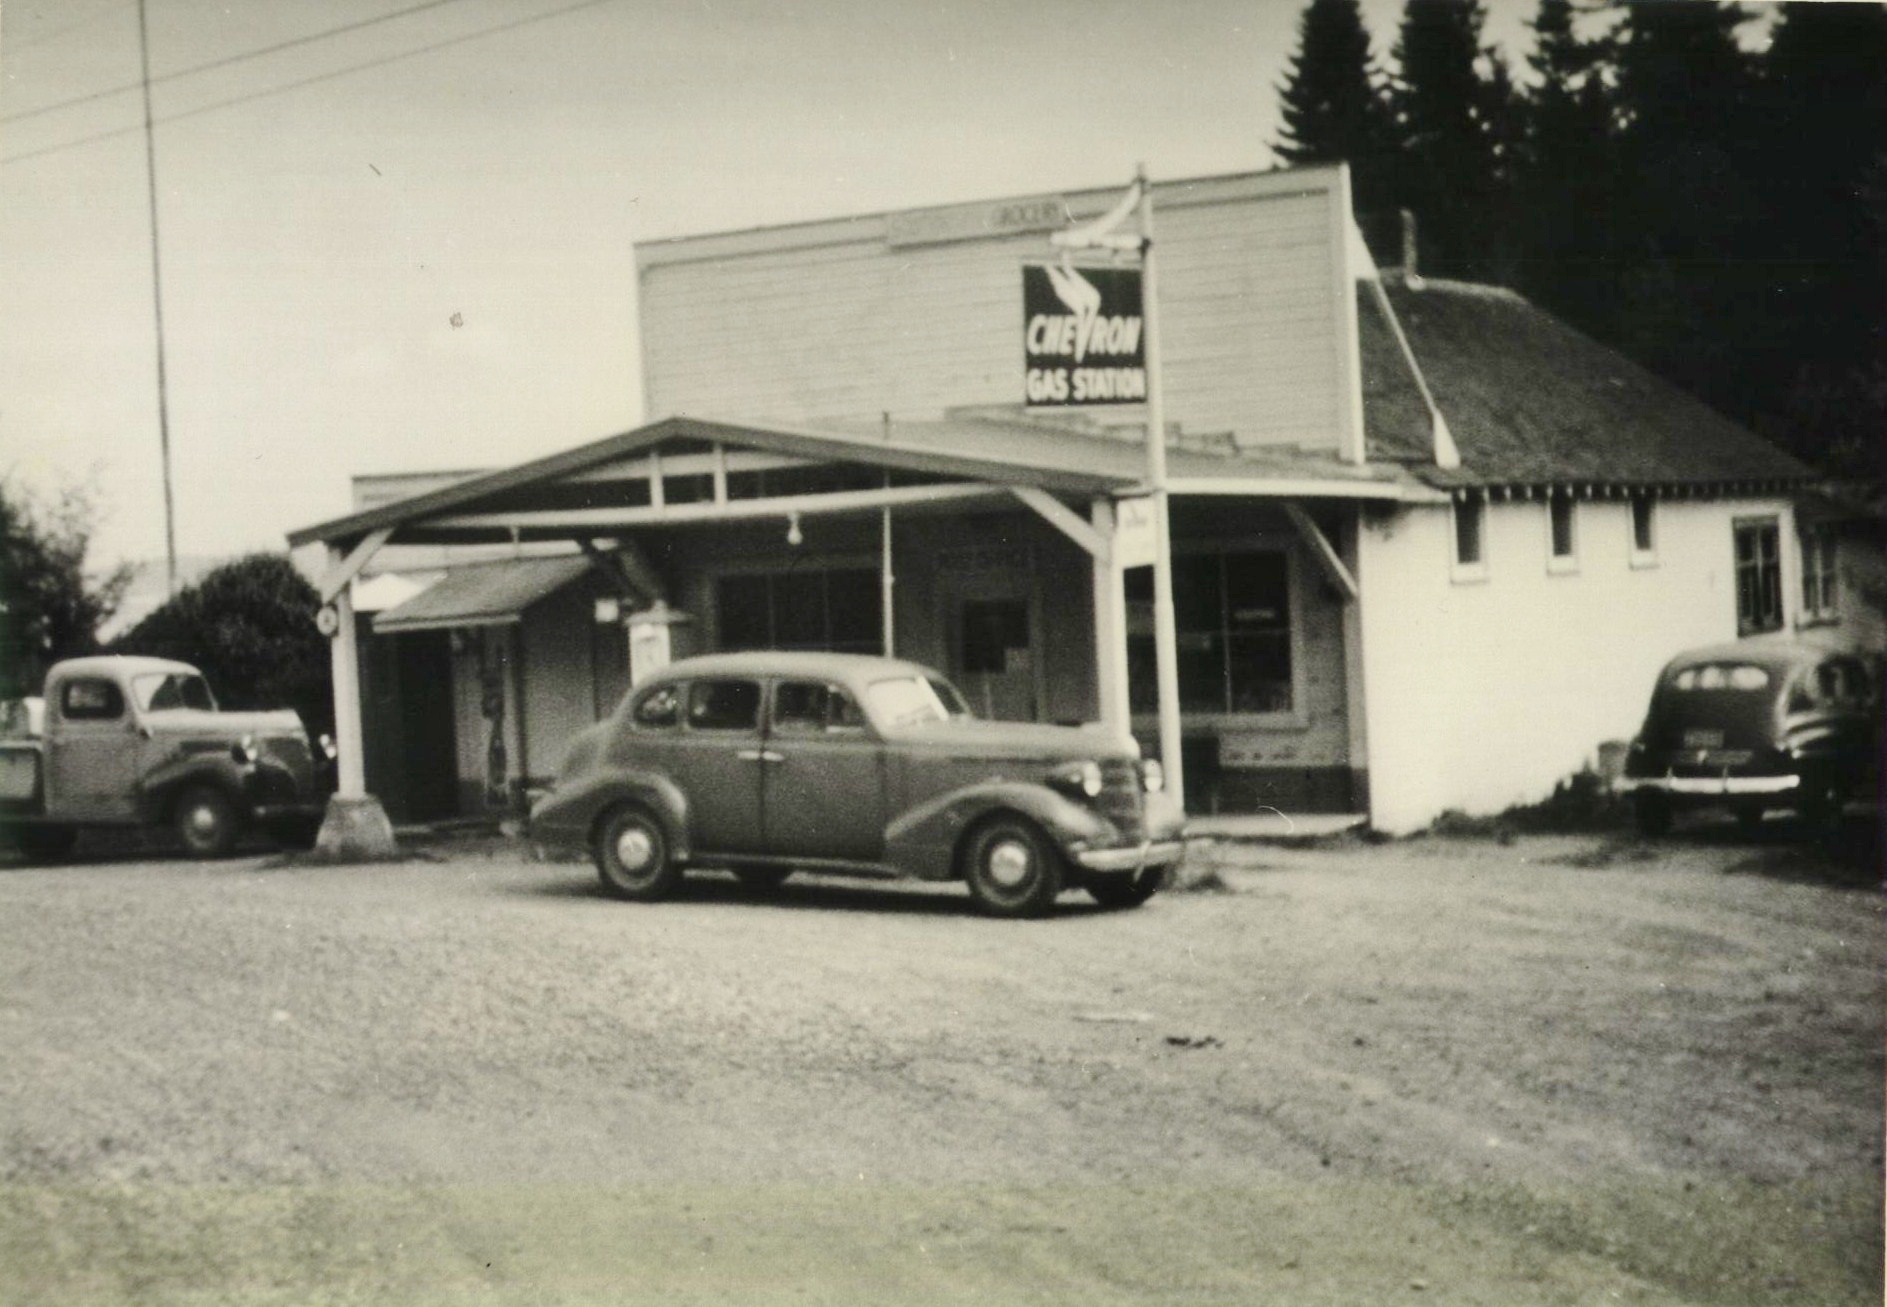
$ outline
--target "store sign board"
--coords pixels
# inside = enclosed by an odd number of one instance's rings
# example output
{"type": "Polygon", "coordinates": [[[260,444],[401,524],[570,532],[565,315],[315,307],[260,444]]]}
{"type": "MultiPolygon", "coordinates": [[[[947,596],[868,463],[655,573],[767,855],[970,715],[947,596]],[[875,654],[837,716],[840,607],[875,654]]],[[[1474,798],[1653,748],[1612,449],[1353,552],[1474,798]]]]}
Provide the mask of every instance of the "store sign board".
{"type": "Polygon", "coordinates": [[[1045,408],[1143,404],[1147,397],[1141,269],[1135,268],[1082,268],[1053,263],[1023,265],[1024,364],[1027,405],[1045,408]]]}
{"type": "Polygon", "coordinates": [[[1060,195],[1048,195],[895,213],[886,216],[886,244],[892,248],[945,243],[1052,230],[1065,226],[1071,220],[1067,203],[1060,195]]]}
{"type": "Polygon", "coordinates": [[[1115,533],[1113,541],[1113,556],[1116,566],[1126,568],[1152,565],[1155,560],[1157,541],[1154,525],[1155,518],[1153,500],[1148,496],[1118,499],[1115,504],[1115,533]]]}

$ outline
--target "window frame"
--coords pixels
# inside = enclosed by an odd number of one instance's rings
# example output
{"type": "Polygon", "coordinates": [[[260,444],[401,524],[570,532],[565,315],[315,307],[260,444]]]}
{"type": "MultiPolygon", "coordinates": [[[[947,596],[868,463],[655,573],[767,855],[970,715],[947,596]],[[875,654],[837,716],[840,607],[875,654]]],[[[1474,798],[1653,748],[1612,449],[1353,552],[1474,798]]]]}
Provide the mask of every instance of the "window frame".
{"type": "Polygon", "coordinates": [[[1659,560],[1659,502],[1655,496],[1648,494],[1633,494],[1628,499],[1627,527],[1628,537],[1629,566],[1639,569],[1657,567],[1659,560]],[[1641,509],[1644,513],[1649,543],[1646,547],[1639,544],[1638,516],[1641,509]]]}
{"type": "Polygon", "coordinates": [[[728,562],[707,572],[707,606],[712,616],[713,651],[791,652],[795,651],[860,653],[883,656],[883,610],[882,561],[878,556],[855,553],[841,553],[796,559],[786,563],[760,558],[728,562]],[[825,645],[817,649],[802,644],[782,648],[777,642],[778,631],[770,602],[768,617],[768,645],[730,645],[726,640],[724,613],[720,600],[723,583],[732,578],[767,578],[770,596],[776,579],[852,572],[869,573],[876,579],[879,610],[873,646],[868,649],[854,643],[841,648],[832,643],[830,588],[826,583],[825,645]]]}
{"type": "Polygon", "coordinates": [[[846,687],[827,678],[798,676],[787,676],[774,679],[768,689],[765,716],[765,731],[768,736],[780,735],[788,739],[864,738],[868,736],[867,718],[859,701],[846,687]],[[798,686],[816,686],[825,690],[827,694],[825,719],[819,727],[782,726],[778,713],[781,690],[798,686]],[[858,721],[849,723],[833,722],[833,706],[837,700],[850,705],[858,721]]]}
{"type": "Polygon", "coordinates": [[[1447,547],[1451,582],[1458,584],[1486,583],[1490,575],[1488,560],[1489,546],[1489,499],[1484,492],[1470,491],[1451,498],[1447,547]],[[1476,555],[1472,560],[1464,560],[1461,555],[1463,510],[1470,507],[1474,512],[1476,555]]]}
{"type": "Polygon", "coordinates": [[[59,719],[63,722],[107,723],[123,721],[130,710],[131,701],[120,685],[109,677],[91,676],[79,676],[63,682],[59,688],[58,701],[59,719]],[[70,699],[74,689],[101,685],[107,693],[108,710],[73,712],[70,699]]]}
{"type": "Polygon", "coordinates": [[[1546,546],[1546,567],[1550,575],[1566,575],[1578,573],[1580,567],[1579,542],[1579,526],[1576,496],[1569,491],[1550,490],[1545,498],[1546,546]],[[1567,548],[1565,553],[1559,552],[1560,534],[1560,515],[1563,510],[1567,548]]]}
{"type": "Polygon", "coordinates": [[[1788,621],[1787,589],[1782,554],[1781,518],[1777,513],[1733,518],[1732,523],[1732,591],[1738,638],[1782,630],[1788,621]],[[1749,566],[1754,570],[1760,597],[1766,597],[1773,591],[1775,607],[1773,615],[1757,613],[1745,619],[1743,578],[1746,565],[1741,556],[1740,543],[1745,533],[1755,535],[1757,542],[1756,556],[1749,566]],[[1762,557],[1761,542],[1766,537],[1774,540],[1773,554],[1767,560],[1762,557]],[[1765,573],[1773,575],[1774,587],[1765,583],[1765,573]]]}
{"type": "Polygon", "coordinates": [[[1798,528],[1798,543],[1801,561],[1800,612],[1799,626],[1825,625],[1839,622],[1840,592],[1838,558],[1834,533],[1825,526],[1798,528]],[[1811,596],[1811,587],[1819,592],[1811,596]]]}
{"type": "Polygon", "coordinates": [[[717,737],[729,737],[744,734],[760,735],[766,718],[767,699],[766,686],[761,677],[736,675],[706,675],[697,677],[687,682],[681,717],[681,727],[687,734],[700,734],[717,737]],[[747,685],[752,687],[755,694],[752,717],[746,724],[703,726],[694,720],[693,707],[696,694],[708,687],[717,685],[747,685]]]}
{"type": "MultiPolygon", "coordinates": [[[[1275,712],[1181,711],[1181,719],[1187,729],[1266,729],[1303,730],[1311,723],[1306,709],[1304,603],[1307,578],[1298,539],[1276,533],[1218,539],[1175,539],[1172,544],[1175,557],[1256,553],[1276,553],[1284,556],[1292,708],[1275,712]]],[[[1157,712],[1133,711],[1131,719],[1135,731],[1148,730],[1158,722],[1157,712]]]]}

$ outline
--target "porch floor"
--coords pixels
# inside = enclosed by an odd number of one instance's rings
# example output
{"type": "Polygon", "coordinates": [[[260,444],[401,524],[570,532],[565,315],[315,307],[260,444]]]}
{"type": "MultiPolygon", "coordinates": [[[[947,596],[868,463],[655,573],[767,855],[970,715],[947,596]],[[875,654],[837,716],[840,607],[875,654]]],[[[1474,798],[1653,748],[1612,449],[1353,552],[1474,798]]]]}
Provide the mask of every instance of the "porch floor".
{"type": "Polygon", "coordinates": [[[1360,813],[1317,813],[1290,815],[1272,809],[1271,812],[1188,816],[1187,833],[1190,837],[1286,842],[1307,841],[1334,836],[1367,825],[1367,815],[1360,813]]]}

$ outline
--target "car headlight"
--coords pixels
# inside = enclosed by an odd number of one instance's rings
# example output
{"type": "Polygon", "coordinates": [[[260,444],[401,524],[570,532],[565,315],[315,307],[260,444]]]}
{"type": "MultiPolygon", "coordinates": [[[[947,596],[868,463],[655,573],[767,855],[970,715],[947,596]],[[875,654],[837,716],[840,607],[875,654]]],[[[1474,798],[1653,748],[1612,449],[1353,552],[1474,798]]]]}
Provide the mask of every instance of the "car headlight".
{"type": "Polygon", "coordinates": [[[1098,762],[1089,760],[1067,765],[1057,770],[1051,777],[1051,783],[1063,788],[1076,791],[1090,798],[1098,796],[1104,787],[1104,779],[1098,762]]]}
{"type": "Polygon", "coordinates": [[[1157,793],[1163,791],[1165,782],[1163,763],[1155,758],[1141,761],[1140,767],[1144,789],[1149,793],[1157,793]]]}
{"type": "Polygon", "coordinates": [[[257,759],[256,741],[253,734],[245,734],[241,739],[231,746],[230,755],[236,763],[243,765],[248,765],[257,759]]]}

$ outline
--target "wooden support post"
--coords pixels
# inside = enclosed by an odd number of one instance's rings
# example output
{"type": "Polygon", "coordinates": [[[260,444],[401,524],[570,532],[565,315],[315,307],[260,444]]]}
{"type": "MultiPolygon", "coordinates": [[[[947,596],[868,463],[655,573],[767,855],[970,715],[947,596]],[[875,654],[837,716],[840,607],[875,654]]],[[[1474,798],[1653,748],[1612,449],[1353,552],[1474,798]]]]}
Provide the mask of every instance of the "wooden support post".
{"type": "Polygon", "coordinates": [[[1113,733],[1125,738],[1131,734],[1131,715],[1127,669],[1126,620],[1122,573],[1115,561],[1115,511],[1111,500],[1096,497],[1091,506],[1092,529],[1110,546],[1105,552],[1091,556],[1093,599],[1096,685],[1100,721],[1113,733]]]}
{"type": "MultiPolygon", "coordinates": [[[[341,798],[354,799],[365,797],[364,758],[361,695],[356,624],[350,585],[345,583],[339,586],[331,601],[338,621],[331,642],[331,665],[336,727],[339,780],[337,793],[341,798]]],[[[332,565],[338,570],[345,562],[338,549],[330,549],[332,565]]]]}

